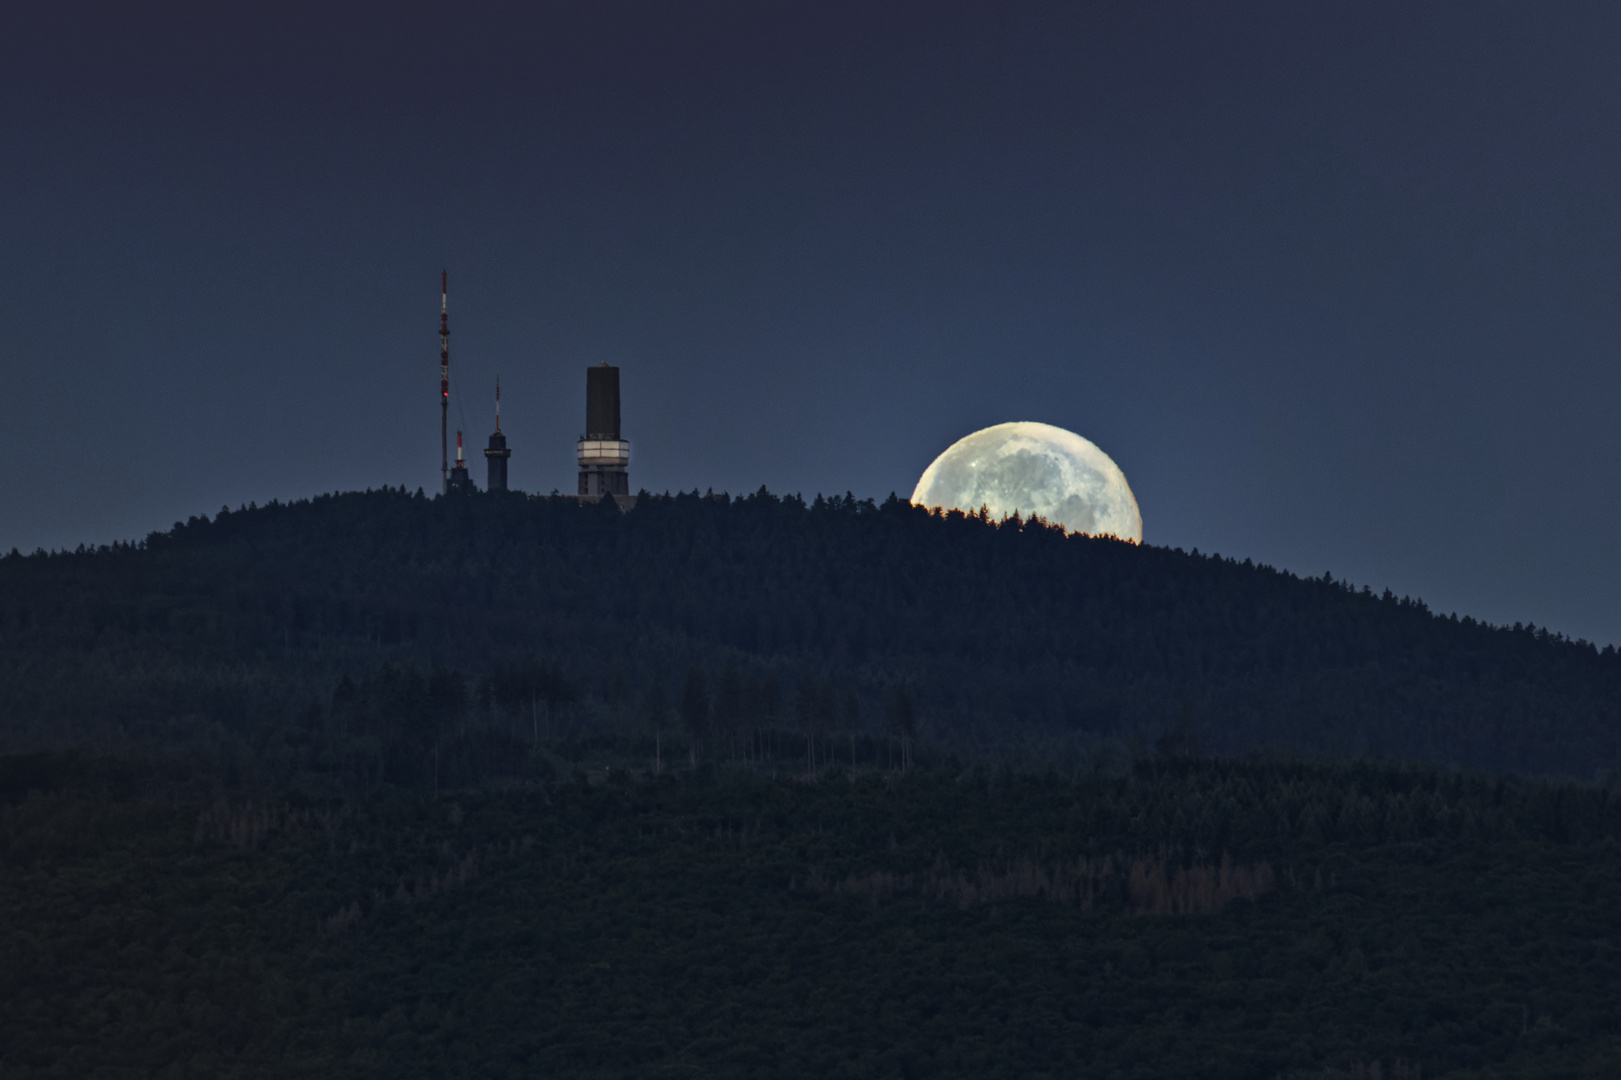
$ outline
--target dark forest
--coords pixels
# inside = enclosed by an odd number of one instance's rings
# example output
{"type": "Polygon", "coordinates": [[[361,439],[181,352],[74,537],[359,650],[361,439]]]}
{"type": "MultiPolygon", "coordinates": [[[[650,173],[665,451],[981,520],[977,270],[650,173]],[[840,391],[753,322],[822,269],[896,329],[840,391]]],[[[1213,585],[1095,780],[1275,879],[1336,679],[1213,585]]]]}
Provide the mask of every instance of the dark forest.
{"type": "Polygon", "coordinates": [[[1421,602],[1214,556],[1067,535],[1040,522],[925,512],[899,500],[642,495],[634,509],[517,495],[438,498],[389,489],[219,512],[131,544],[0,558],[0,1076],[1020,1076],[1347,1078],[1613,1075],[1621,1067],[1617,727],[1621,657],[1536,627],[1496,627],[1432,612],[1421,602]]]}
{"type": "Polygon", "coordinates": [[[10,748],[142,745],[230,760],[279,782],[331,772],[333,794],[357,782],[423,783],[406,760],[436,746],[460,760],[455,782],[489,779],[541,736],[674,739],[697,756],[736,758],[808,733],[823,757],[869,763],[901,713],[931,747],[1076,762],[1107,744],[1143,748],[1174,732],[1222,755],[1262,750],[1393,757],[1491,770],[1599,779],[1617,762],[1621,656],[1532,627],[1498,628],[1429,611],[1423,603],[1214,556],[1065,535],[1043,523],[931,514],[898,500],[643,495],[635,510],[524,496],[435,499],[390,489],[200,516],[137,544],[0,559],[0,731],[10,748]]]}

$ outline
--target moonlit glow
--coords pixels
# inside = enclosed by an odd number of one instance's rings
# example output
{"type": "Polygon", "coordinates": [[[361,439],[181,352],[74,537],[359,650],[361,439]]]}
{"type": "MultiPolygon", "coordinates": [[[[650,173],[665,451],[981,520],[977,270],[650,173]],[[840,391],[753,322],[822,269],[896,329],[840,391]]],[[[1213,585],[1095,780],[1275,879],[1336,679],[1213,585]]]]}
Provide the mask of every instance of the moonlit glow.
{"type": "Polygon", "coordinates": [[[983,506],[998,520],[1016,512],[1026,517],[1035,515],[1075,532],[1141,542],[1142,522],[1137,503],[1120,468],[1104,452],[1085,438],[1060,428],[1036,422],[1010,422],[983,429],[958,440],[926,468],[910,500],[917,505],[976,512],[983,506]]]}

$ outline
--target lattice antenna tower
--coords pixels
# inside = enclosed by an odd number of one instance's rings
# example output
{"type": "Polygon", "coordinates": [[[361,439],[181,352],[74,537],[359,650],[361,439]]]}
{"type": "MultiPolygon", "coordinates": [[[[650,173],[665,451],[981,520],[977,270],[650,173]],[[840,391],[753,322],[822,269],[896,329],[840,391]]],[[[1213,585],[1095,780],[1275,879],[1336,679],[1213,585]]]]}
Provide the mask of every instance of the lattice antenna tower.
{"type": "Polygon", "coordinates": [[[448,299],[448,271],[442,271],[441,322],[440,332],[441,342],[441,451],[442,491],[449,492],[448,433],[449,360],[448,299]]]}

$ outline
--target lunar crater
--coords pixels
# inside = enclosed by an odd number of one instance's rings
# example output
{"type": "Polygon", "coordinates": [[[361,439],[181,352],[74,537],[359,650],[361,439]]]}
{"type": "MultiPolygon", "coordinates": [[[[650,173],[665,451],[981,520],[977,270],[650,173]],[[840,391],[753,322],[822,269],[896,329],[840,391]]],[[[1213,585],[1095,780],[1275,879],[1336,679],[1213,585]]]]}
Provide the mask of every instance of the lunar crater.
{"type": "Polygon", "coordinates": [[[997,520],[1015,513],[1038,516],[1069,531],[1142,542],[1142,523],[1139,508],[1122,471],[1109,456],[1087,439],[1061,428],[1037,422],[1010,422],[979,430],[957,441],[930,464],[918,482],[910,501],[919,505],[976,512],[983,506],[997,520]]]}

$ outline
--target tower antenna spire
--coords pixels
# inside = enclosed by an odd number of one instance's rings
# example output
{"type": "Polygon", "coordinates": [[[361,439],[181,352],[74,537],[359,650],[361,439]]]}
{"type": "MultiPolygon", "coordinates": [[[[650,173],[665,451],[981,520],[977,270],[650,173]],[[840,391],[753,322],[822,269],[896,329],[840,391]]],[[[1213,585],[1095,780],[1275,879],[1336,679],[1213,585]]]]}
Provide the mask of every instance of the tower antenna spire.
{"type": "Polygon", "coordinates": [[[449,334],[448,325],[448,271],[442,271],[441,324],[440,332],[441,340],[441,407],[442,491],[449,492],[448,436],[448,394],[449,390],[448,369],[449,364],[448,345],[449,334]]]}
{"type": "Polygon", "coordinates": [[[500,433],[500,390],[499,375],[496,379],[495,400],[495,432],[500,433]]]}

